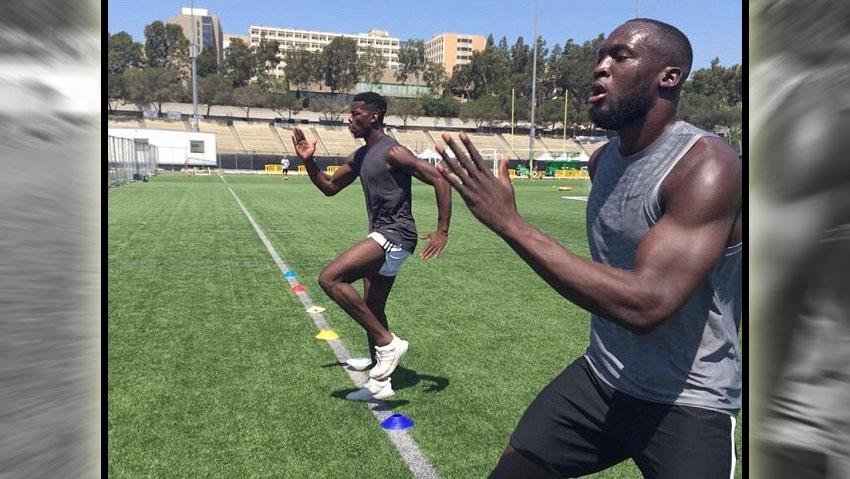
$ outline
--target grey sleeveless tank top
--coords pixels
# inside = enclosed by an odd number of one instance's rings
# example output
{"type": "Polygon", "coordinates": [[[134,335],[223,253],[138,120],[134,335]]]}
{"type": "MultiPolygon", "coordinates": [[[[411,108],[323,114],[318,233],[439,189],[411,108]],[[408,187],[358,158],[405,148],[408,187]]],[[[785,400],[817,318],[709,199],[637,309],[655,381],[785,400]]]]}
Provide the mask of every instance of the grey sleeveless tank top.
{"type": "MultiPolygon", "coordinates": [[[[737,337],[741,315],[741,266],[742,244],[727,248],[717,263],[680,310],[647,335],[638,335],[602,317],[592,314],[590,344],[585,355],[592,368],[601,379],[617,390],[637,398],[660,403],[700,407],[730,414],[736,413],[741,404],[741,377],[740,352],[737,337]]],[[[699,138],[710,134],[680,120],[667,127],[660,137],[644,150],[629,156],[620,155],[617,138],[605,146],[597,161],[586,214],[588,240],[593,261],[632,271],[639,242],[663,214],[659,191],[662,181],[699,138]]]]}
{"type": "Polygon", "coordinates": [[[385,159],[389,149],[399,143],[388,135],[385,135],[374,144],[361,147],[356,153],[353,166],[359,174],[365,197],[370,232],[379,232],[390,241],[407,251],[413,253],[417,243],[416,229],[411,207],[411,176],[405,172],[392,169],[385,159]]]}

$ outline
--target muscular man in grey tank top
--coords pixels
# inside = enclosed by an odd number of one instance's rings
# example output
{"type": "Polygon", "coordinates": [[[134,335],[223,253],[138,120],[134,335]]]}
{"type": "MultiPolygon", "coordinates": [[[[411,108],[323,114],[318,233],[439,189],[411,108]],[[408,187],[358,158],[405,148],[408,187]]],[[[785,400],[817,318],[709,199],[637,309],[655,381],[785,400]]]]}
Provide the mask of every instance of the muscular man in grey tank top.
{"type": "Polygon", "coordinates": [[[491,478],[576,477],[591,474],[631,457],[647,478],[721,478],[735,473],[734,417],[741,405],[740,352],[737,337],[741,313],[742,164],[734,150],[721,139],[675,119],[680,91],[691,67],[692,53],[689,41],[678,29],[656,20],[636,19],[619,26],[602,44],[594,70],[590,100],[594,124],[617,132],[617,138],[592,154],[588,168],[593,182],[587,208],[587,232],[592,260],[578,256],[522,218],[517,211],[505,161],[497,178],[488,170],[470,139],[461,133],[462,145],[447,135],[442,136],[458,160],[443,152],[439,170],[461,195],[473,214],[504,240],[560,295],[591,313],[590,345],[586,353],[555,378],[529,406],[516,428],[491,478]]]}
{"type": "Polygon", "coordinates": [[[375,92],[357,94],[352,101],[349,129],[355,138],[363,138],[367,144],[353,152],[332,176],[320,171],[313,158],[317,138],[310,143],[299,128],[294,129],[293,142],[298,156],[303,160],[312,182],[327,196],[335,195],[350,184],[359,176],[363,187],[370,230],[368,237],[355,244],[341,254],[320,272],[318,280],[324,291],[367,331],[371,359],[361,366],[350,365],[362,370],[371,365],[369,381],[360,390],[349,395],[347,399],[358,400],[383,399],[394,395],[389,378],[409,345],[390,331],[385,312],[385,305],[401,263],[416,248],[417,238],[415,222],[411,212],[411,176],[434,187],[438,212],[437,230],[425,236],[428,241],[420,256],[424,260],[436,258],[446,246],[451,212],[451,191],[449,185],[429,162],[418,158],[384,132],[383,119],[386,112],[386,100],[375,92]],[[351,283],[363,279],[364,295],[358,293],[351,283]]]}

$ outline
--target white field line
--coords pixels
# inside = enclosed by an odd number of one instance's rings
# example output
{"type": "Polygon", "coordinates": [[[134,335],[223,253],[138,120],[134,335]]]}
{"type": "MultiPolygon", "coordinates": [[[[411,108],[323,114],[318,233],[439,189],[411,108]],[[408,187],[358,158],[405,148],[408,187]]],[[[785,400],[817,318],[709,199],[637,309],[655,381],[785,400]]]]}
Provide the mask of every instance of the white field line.
{"type": "MultiPolygon", "coordinates": [[[[417,479],[439,479],[439,475],[406,430],[385,430],[392,442],[411,471],[417,479]]],[[[220,176],[229,191],[246,216],[278,267],[282,274],[291,270],[281,258],[262,230],[242,203],[240,199],[227,183],[224,176],[220,176]]],[[[393,414],[393,413],[382,400],[373,400],[368,402],[369,408],[379,423],[383,421],[393,414]]],[[[340,363],[344,364],[350,357],[348,352],[341,340],[327,341],[340,363]]],[[[344,368],[354,385],[360,389],[368,380],[368,375],[363,372],[344,368]]],[[[320,313],[309,313],[318,329],[330,329],[326,318],[320,313]]],[[[315,305],[306,292],[295,293],[306,310],[315,305]]],[[[288,278],[281,276],[293,287],[299,284],[297,276],[288,278]]]]}

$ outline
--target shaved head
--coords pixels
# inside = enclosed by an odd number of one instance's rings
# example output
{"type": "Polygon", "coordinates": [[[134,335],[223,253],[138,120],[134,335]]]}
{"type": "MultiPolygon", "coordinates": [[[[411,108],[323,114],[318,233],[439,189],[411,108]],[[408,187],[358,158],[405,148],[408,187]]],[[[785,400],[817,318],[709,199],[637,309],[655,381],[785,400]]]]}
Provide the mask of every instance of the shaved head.
{"type": "MultiPolygon", "coordinates": [[[[675,27],[666,23],[651,19],[643,18],[637,18],[629,21],[623,25],[636,24],[646,28],[650,33],[646,41],[652,46],[654,50],[661,54],[659,61],[667,66],[674,66],[682,69],[682,78],[686,80],[692,67],[693,53],[690,42],[685,34],[675,27]]],[[[679,82],[680,89],[683,82],[679,82]]]]}

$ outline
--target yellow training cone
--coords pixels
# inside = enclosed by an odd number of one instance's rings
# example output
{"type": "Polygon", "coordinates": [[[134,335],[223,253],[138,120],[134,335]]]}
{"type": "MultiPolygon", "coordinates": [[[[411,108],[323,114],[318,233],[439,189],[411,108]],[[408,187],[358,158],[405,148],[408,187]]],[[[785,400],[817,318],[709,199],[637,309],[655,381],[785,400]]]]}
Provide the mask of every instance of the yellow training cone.
{"type": "Polygon", "coordinates": [[[316,335],[316,339],[325,340],[329,341],[338,339],[340,337],[333,330],[327,329],[323,329],[316,335]]]}
{"type": "Polygon", "coordinates": [[[323,312],[326,310],[324,307],[313,305],[315,306],[312,306],[306,310],[309,314],[315,314],[323,312]]]}

